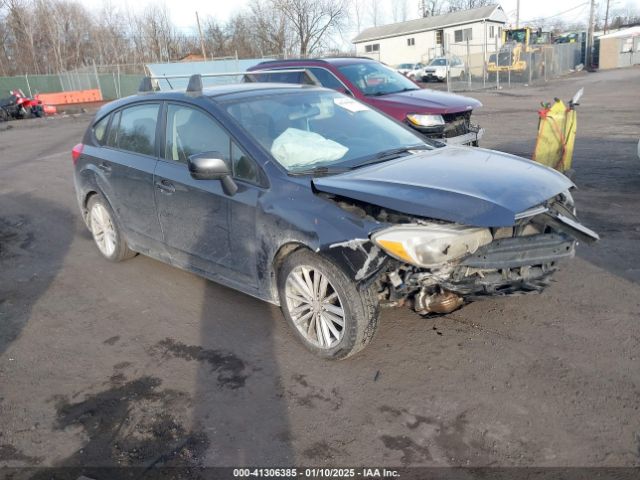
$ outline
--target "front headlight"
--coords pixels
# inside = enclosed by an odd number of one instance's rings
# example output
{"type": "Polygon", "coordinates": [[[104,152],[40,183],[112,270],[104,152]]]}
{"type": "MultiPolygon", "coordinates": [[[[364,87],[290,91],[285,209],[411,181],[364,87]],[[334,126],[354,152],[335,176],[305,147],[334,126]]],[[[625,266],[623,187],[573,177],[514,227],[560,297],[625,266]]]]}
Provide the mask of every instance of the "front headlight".
{"type": "Polygon", "coordinates": [[[411,114],[410,114],[408,114],[407,118],[412,124],[425,127],[436,126],[444,125],[444,120],[442,115],[411,114]]]}
{"type": "Polygon", "coordinates": [[[453,224],[435,224],[427,225],[405,224],[388,228],[375,233],[371,237],[372,241],[387,253],[393,257],[410,264],[425,268],[431,268],[438,267],[447,262],[459,259],[473,253],[480,247],[489,243],[493,240],[491,232],[488,228],[469,227],[453,224]]]}

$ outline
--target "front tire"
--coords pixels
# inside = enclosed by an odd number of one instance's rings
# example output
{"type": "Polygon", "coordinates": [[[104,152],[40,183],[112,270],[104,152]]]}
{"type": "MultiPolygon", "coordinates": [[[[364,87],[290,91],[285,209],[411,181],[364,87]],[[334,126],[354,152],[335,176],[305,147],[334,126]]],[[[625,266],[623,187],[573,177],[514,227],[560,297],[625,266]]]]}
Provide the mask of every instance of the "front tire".
{"type": "Polygon", "coordinates": [[[95,194],[89,200],[87,206],[87,224],[100,253],[108,260],[113,262],[117,262],[131,258],[136,255],[128,246],[117,223],[112,209],[109,204],[103,196],[99,194],[95,194]]]}
{"type": "Polygon", "coordinates": [[[379,308],[375,290],[370,287],[360,287],[332,262],[306,249],[300,249],[290,254],[283,263],[279,271],[278,280],[278,289],[281,307],[283,314],[297,336],[307,348],[318,356],[329,359],[342,359],[354,355],[362,349],[372,340],[378,324],[379,308]]]}

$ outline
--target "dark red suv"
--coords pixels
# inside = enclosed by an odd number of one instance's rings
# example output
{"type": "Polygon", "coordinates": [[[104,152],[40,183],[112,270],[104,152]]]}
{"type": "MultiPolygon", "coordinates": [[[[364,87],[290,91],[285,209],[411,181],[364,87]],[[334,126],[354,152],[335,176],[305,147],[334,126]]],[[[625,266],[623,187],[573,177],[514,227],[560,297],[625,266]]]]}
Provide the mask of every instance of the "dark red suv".
{"type": "MultiPolygon", "coordinates": [[[[262,62],[248,70],[253,71],[292,69],[306,69],[324,86],[352,96],[365,103],[412,127],[427,137],[441,140],[449,144],[477,146],[483,132],[480,127],[471,123],[472,110],[483,105],[479,101],[464,96],[422,88],[393,69],[371,59],[356,57],[342,57],[344,58],[300,59],[262,62]]],[[[274,75],[259,75],[258,81],[296,83],[303,83],[309,79],[302,71],[281,73],[274,75]]]]}

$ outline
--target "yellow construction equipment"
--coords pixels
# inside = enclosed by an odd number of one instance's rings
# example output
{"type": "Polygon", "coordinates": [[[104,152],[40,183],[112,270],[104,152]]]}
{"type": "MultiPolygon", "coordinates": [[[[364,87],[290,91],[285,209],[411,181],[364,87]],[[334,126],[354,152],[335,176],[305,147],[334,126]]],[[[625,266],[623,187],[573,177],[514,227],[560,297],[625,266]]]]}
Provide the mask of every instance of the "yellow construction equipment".
{"type": "MultiPolygon", "coordinates": [[[[552,54],[552,49],[545,53],[544,49],[549,47],[552,42],[551,34],[540,29],[534,30],[529,27],[514,29],[502,29],[502,45],[499,51],[490,55],[487,65],[487,71],[490,78],[498,75],[511,73],[526,79],[534,79],[544,75],[545,58],[552,54]]],[[[552,61],[549,57],[546,61],[552,61]]]]}
{"type": "Polygon", "coordinates": [[[570,101],[568,106],[558,98],[554,99],[554,104],[543,104],[543,108],[538,111],[539,119],[538,132],[533,159],[538,162],[564,173],[571,169],[577,122],[575,107],[578,103],[584,91],[582,87],[570,101]]]}

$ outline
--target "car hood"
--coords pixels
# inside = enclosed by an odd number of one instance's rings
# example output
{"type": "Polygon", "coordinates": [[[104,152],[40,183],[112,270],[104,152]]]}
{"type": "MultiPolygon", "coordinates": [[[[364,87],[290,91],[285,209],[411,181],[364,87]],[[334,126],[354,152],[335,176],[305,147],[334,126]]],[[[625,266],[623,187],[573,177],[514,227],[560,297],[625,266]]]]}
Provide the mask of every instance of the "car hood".
{"type": "Polygon", "coordinates": [[[429,89],[418,89],[399,93],[383,95],[376,97],[368,97],[368,101],[375,105],[378,108],[385,111],[385,107],[398,108],[403,108],[409,113],[454,113],[472,110],[482,106],[481,102],[472,98],[445,92],[441,92],[429,89]]]}
{"type": "Polygon", "coordinates": [[[382,163],[363,167],[341,174],[313,179],[313,185],[317,190],[368,203],[408,214],[478,227],[497,227],[514,225],[517,214],[535,206],[574,186],[570,180],[558,172],[526,159],[490,150],[470,147],[443,147],[431,151],[418,153],[382,163]]]}

